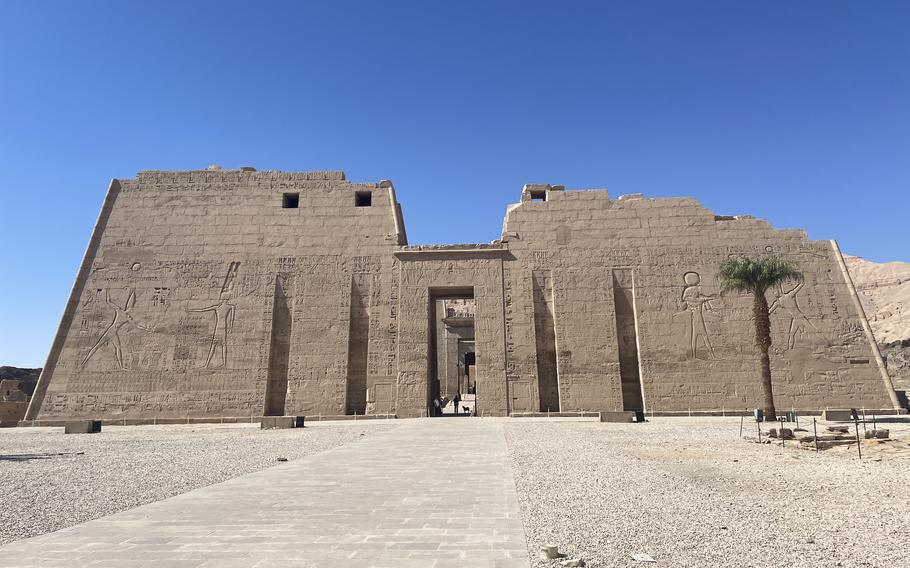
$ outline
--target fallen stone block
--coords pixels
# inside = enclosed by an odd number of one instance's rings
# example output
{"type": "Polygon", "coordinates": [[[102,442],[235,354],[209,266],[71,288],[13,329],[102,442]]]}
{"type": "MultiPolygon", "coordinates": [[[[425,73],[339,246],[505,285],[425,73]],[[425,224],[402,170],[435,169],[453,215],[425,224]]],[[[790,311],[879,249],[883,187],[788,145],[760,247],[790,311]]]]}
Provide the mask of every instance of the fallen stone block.
{"type": "MultiPolygon", "coordinates": [[[[854,436],[850,434],[819,434],[817,438],[820,441],[826,441],[849,440],[855,440],[854,436]]],[[[813,440],[813,436],[809,435],[811,436],[801,438],[804,439],[813,440]]]]}
{"type": "Polygon", "coordinates": [[[260,423],[261,429],[284,429],[295,428],[296,424],[296,416],[263,416],[260,423]]]}
{"type": "Polygon", "coordinates": [[[560,565],[569,568],[580,567],[584,567],[586,564],[584,560],[580,558],[570,559],[560,561],[560,565]]]}
{"type": "Polygon", "coordinates": [[[71,421],[65,423],[65,434],[101,433],[102,424],[100,420],[81,420],[79,421],[71,421]]]}
{"type": "Polygon", "coordinates": [[[867,429],[864,435],[865,439],[888,439],[891,432],[887,429],[867,429]]]}
{"type": "Polygon", "coordinates": [[[840,446],[848,446],[857,444],[855,439],[845,439],[843,440],[825,441],[821,441],[817,444],[820,450],[824,450],[840,446]]]}
{"type": "MultiPolygon", "coordinates": [[[[819,433],[816,440],[823,441],[833,441],[843,439],[853,440],[855,438],[851,435],[847,434],[819,433]]],[[[794,433],[794,437],[798,440],[803,441],[813,442],[816,438],[812,433],[794,433]]]]}
{"type": "Polygon", "coordinates": [[[852,411],[848,409],[846,410],[829,410],[831,409],[823,411],[822,416],[822,420],[829,421],[853,421],[853,416],[852,411]]]}
{"type": "Polygon", "coordinates": [[[558,546],[551,544],[540,545],[540,555],[542,559],[551,560],[560,558],[564,556],[558,552],[558,546]]]}
{"type": "Polygon", "coordinates": [[[794,435],[792,430],[788,428],[771,428],[769,431],[769,436],[773,438],[784,439],[793,439],[794,435]]]}
{"type": "Polygon", "coordinates": [[[827,426],[826,430],[827,429],[830,432],[845,434],[849,432],[849,427],[847,426],[827,426]]]}
{"type": "Polygon", "coordinates": [[[635,411],[602,411],[600,414],[600,422],[632,423],[635,418],[635,411]]]}

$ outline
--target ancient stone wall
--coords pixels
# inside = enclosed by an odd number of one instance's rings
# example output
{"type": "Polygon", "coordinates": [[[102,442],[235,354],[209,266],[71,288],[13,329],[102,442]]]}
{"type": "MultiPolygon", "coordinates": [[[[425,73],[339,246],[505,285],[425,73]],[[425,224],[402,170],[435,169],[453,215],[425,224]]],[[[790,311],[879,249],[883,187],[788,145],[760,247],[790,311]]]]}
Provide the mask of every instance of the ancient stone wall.
{"type": "Polygon", "coordinates": [[[0,427],[12,427],[17,425],[24,417],[28,404],[28,396],[24,391],[20,390],[20,380],[4,379],[0,381],[0,427]]]}
{"type": "Polygon", "coordinates": [[[342,172],[295,173],[240,171],[202,171],[194,172],[141,172],[136,179],[113,181],[65,313],[29,417],[46,420],[77,417],[136,418],[220,417],[253,419],[265,413],[312,414],[344,414],[348,407],[365,410],[365,392],[347,404],[347,379],[365,387],[378,379],[394,380],[395,334],[390,332],[393,249],[405,240],[392,184],[356,184],[345,181],[342,172]],[[357,364],[348,369],[349,350],[358,352],[357,364]],[[371,349],[369,362],[361,354],[367,341],[371,349]],[[353,310],[356,321],[353,336],[349,321],[353,310]],[[272,407],[266,409],[267,385],[272,407]]]}
{"type": "Polygon", "coordinates": [[[754,217],[719,217],[691,198],[611,198],[605,190],[566,191],[558,186],[526,185],[520,203],[508,207],[501,240],[487,245],[407,246],[402,216],[390,182],[350,183],[341,172],[292,172],[218,171],[142,172],[133,180],[114,180],[108,193],[27,416],[39,424],[79,417],[112,420],[254,420],[263,415],[369,415],[426,416],[440,363],[435,305],[441,300],[472,298],[478,415],[644,409],[657,412],[741,411],[755,407],[759,399],[758,365],[749,296],[720,296],[715,275],[722,260],[739,255],[779,254],[800,264],[806,278],[769,292],[773,330],[772,363],[776,398],[780,409],[896,408],[896,399],[835,242],[809,241],[801,230],[776,230],[754,217]]]}
{"type": "MultiPolygon", "coordinates": [[[[834,242],[808,240],[802,230],[775,230],[765,222],[748,217],[720,217],[689,198],[646,199],[636,195],[611,200],[604,190],[569,191],[545,186],[526,186],[521,203],[508,211],[503,236],[521,268],[512,270],[514,289],[533,287],[542,270],[552,279],[558,376],[563,410],[581,407],[622,410],[624,399],[635,398],[633,366],[637,358],[644,407],[661,413],[751,408],[759,401],[758,363],[749,296],[719,294],[716,275],[720,262],[733,256],[777,253],[798,263],[806,278],[769,292],[773,330],[772,362],[775,394],[779,407],[813,410],[835,407],[893,408],[890,381],[883,372],[834,242]]],[[[532,377],[535,368],[525,353],[510,353],[509,365],[532,377]]],[[[534,310],[525,293],[519,311],[530,321],[534,310]]]]}

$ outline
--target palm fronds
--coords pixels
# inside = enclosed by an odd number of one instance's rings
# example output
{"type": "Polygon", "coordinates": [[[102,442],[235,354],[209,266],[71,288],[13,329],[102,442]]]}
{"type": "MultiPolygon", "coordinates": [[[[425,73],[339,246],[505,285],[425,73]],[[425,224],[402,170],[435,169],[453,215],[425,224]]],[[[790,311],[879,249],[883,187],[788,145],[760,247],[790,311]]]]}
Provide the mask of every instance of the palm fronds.
{"type": "Polygon", "coordinates": [[[718,277],[722,294],[730,292],[749,292],[762,294],[770,288],[787,280],[802,280],[802,274],[795,263],[784,259],[778,255],[771,256],[755,258],[743,257],[729,259],[722,262],[719,268],[718,277]]]}

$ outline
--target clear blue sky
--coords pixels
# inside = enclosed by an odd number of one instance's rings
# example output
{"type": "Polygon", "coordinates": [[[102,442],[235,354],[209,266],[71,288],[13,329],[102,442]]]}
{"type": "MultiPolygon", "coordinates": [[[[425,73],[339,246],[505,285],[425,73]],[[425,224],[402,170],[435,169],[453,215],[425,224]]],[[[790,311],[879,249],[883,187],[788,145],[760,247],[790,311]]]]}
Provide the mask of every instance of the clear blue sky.
{"type": "Polygon", "coordinates": [[[524,182],[562,183],[570,188],[608,187],[615,195],[638,192],[653,196],[693,196],[720,214],[757,214],[779,227],[805,227],[814,239],[837,238],[845,252],[877,260],[907,260],[910,177],[910,2],[760,1],[513,2],[86,2],[4,1],[0,12],[0,364],[42,366],[110,177],[130,177],[142,169],[199,169],[211,164],[288,170],[343,169],[352,181],[394,180],[412,243],[483,242],[498,238],[506,204],[516,201],[524,182]]]}

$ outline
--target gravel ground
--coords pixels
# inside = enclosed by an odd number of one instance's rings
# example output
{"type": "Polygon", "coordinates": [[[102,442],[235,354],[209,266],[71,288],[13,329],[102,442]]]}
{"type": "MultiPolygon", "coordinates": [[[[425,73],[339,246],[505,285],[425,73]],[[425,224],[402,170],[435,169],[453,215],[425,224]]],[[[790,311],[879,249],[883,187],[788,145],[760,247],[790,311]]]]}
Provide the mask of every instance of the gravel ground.
{"type": "Polygon", "coordinates": [[[535,568],[559,564],[539,559],[538,546],[554,543],[571,558],[583,557],[591,567],[648,566],[807,567],[826,566],[910,566],[910,422],[882,423],[903,441],[864,446],[864,460],[856,459],[856,448],[831,450],[820,454],[795,448],[749,442],[738,438],[739,418],[657,418],[646,424],[606,424],[587,422],[513,420],[507,423],[506,430],[532,563],[535,568]],[[656,565],[632,561],[632,553],[645,553],[657,560],[656,565]]]}
{"type": "Polygon", "coordinates": [[[363,436],[396,427],[394,421],[314,422],[303,429],[261,431],[258,424],[228,425],[188,425],[105,427],[101,433],[88,435],[64,435],[61,428],[17,428],[0,430],[0,455],[35,453],[81,452],[85,454],[18,461],[0,458],[0,509],[3,521],[0,525],[0,544],[53,531],[275,465],[279,456],[291,460],[333,448],[359,439],[363,436]]]}

